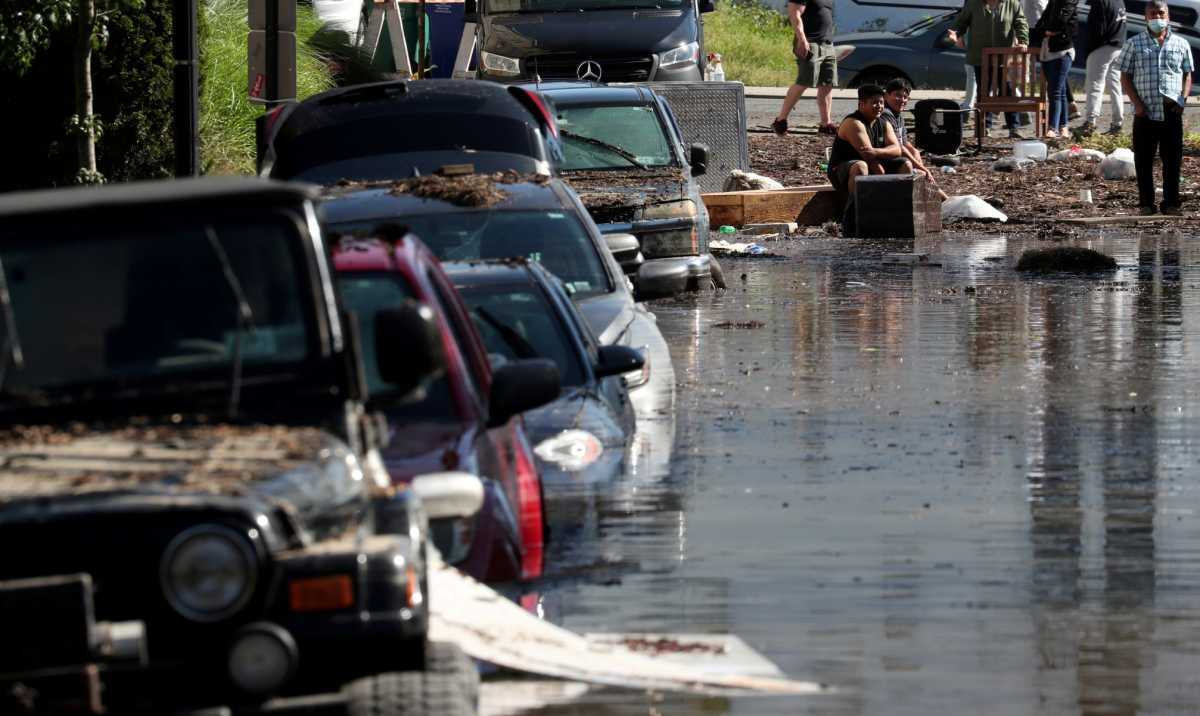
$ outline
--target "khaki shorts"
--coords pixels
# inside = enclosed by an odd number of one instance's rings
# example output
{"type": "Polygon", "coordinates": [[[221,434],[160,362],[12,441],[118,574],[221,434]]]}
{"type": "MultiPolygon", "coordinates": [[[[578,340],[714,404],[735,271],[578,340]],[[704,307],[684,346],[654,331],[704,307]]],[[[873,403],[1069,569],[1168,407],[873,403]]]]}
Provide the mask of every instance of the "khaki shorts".
{"type": "Polygon", "coordinates": [[[803,58],[797,57],[796,61],[798,70],[795,84],[808,87],[832,85],[838,85],[837,64],[836,53],[833,45],[812,43],[808,56],[803,58]]]}

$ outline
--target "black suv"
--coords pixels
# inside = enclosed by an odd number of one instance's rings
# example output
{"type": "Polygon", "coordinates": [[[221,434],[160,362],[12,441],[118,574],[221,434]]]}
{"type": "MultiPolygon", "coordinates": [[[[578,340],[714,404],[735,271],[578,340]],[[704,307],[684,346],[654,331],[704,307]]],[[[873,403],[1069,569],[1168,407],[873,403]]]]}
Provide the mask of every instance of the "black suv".
{"type": "Polygon", "coordinates": [[[378,332],[410,339],[380,342],[375,359],[389,386],[378,395],[366,395],[355,318],[342,309],[308,189],[257,180],[205,179],[9,195],[0,200],[0,544],[7,546],[0,568],[0,713],[117,712],[173,713],[217,706],[252,709],[263,703],[312,702],[313,693],[347,702],[352,713],[424,713],[419,704],[440,702],[440,714],[472,714],[479,677],[459,650],[427,641],[426,524],[418,489],[391,486],[377,453],[384,435],[378,409],[415,391],[441,369],[426,341],[429,311],[409,302],[370,315],[378,332]]]}
{"type": "Polygon", "coordinates": [[[430,174],[449,168],[487,173],[512,169],[522,173],[552,175],[561,156],[555,124],[540,96],[528,89],[471,80],[427,80],[372,83],[331,90],[300,102],[281,105],[262,117],[261,133],[267,141],[259,150],[259,172],[265,176],[331,185],[341,180],[388,180],[430,174]]]}

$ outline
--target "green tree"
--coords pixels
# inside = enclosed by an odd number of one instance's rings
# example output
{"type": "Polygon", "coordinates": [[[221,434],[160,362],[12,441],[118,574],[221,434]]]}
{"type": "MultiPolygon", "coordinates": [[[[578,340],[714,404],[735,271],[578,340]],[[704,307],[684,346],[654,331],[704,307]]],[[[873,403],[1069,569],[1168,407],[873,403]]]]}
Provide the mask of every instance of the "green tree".
{"type": "Polygon", "coordinates": [[[75,113],[66,122],[67,129],[75,136],[78,169],[76,180],[81,183],[94,183],[104,180],[96,166],[96,139],[102,128],[93,110],[93,88],[91,67],[93,50],[104,45],[108,37],[108,23],[116,14],[141,8],[145,0],[4,0],[0,5],[0,68],[8,69],[22,75],[32,67],[40,52],[46,49],[57,34],[69,30],[74,32],[73,55],[75,113]]]}

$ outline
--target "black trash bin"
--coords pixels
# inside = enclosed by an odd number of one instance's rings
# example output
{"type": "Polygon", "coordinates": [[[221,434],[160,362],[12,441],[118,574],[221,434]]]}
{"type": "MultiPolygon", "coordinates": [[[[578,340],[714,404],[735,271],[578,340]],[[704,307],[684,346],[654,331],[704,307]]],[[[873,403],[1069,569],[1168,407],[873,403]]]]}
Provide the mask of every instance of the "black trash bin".
{"type": "Polygon", "coordinates": [[[957,102],[949,99],[926,99],[917,101],[913,110],[915,119],[916,146],[925,151],[940,155],[947,155],[957,153],[962,145],[964,117],[968,112],[961,110],[957,102]]]}

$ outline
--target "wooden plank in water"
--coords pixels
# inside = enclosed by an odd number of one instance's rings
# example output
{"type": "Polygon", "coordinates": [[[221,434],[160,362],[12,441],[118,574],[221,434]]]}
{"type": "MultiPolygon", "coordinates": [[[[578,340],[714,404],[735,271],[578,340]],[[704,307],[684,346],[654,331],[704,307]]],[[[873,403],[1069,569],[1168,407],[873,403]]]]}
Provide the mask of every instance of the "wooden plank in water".
{"type": "Polygon", "coordinates": [[[738,227],[749,224],[797,221],[807,205],[820,194],[833,191],[830,185],[792,187],[779,190],[753,190],[733,192],[719,192],[703,194],[702,198],[709,212],[711,225],[715,227],[727,224],[738,227]]]}

